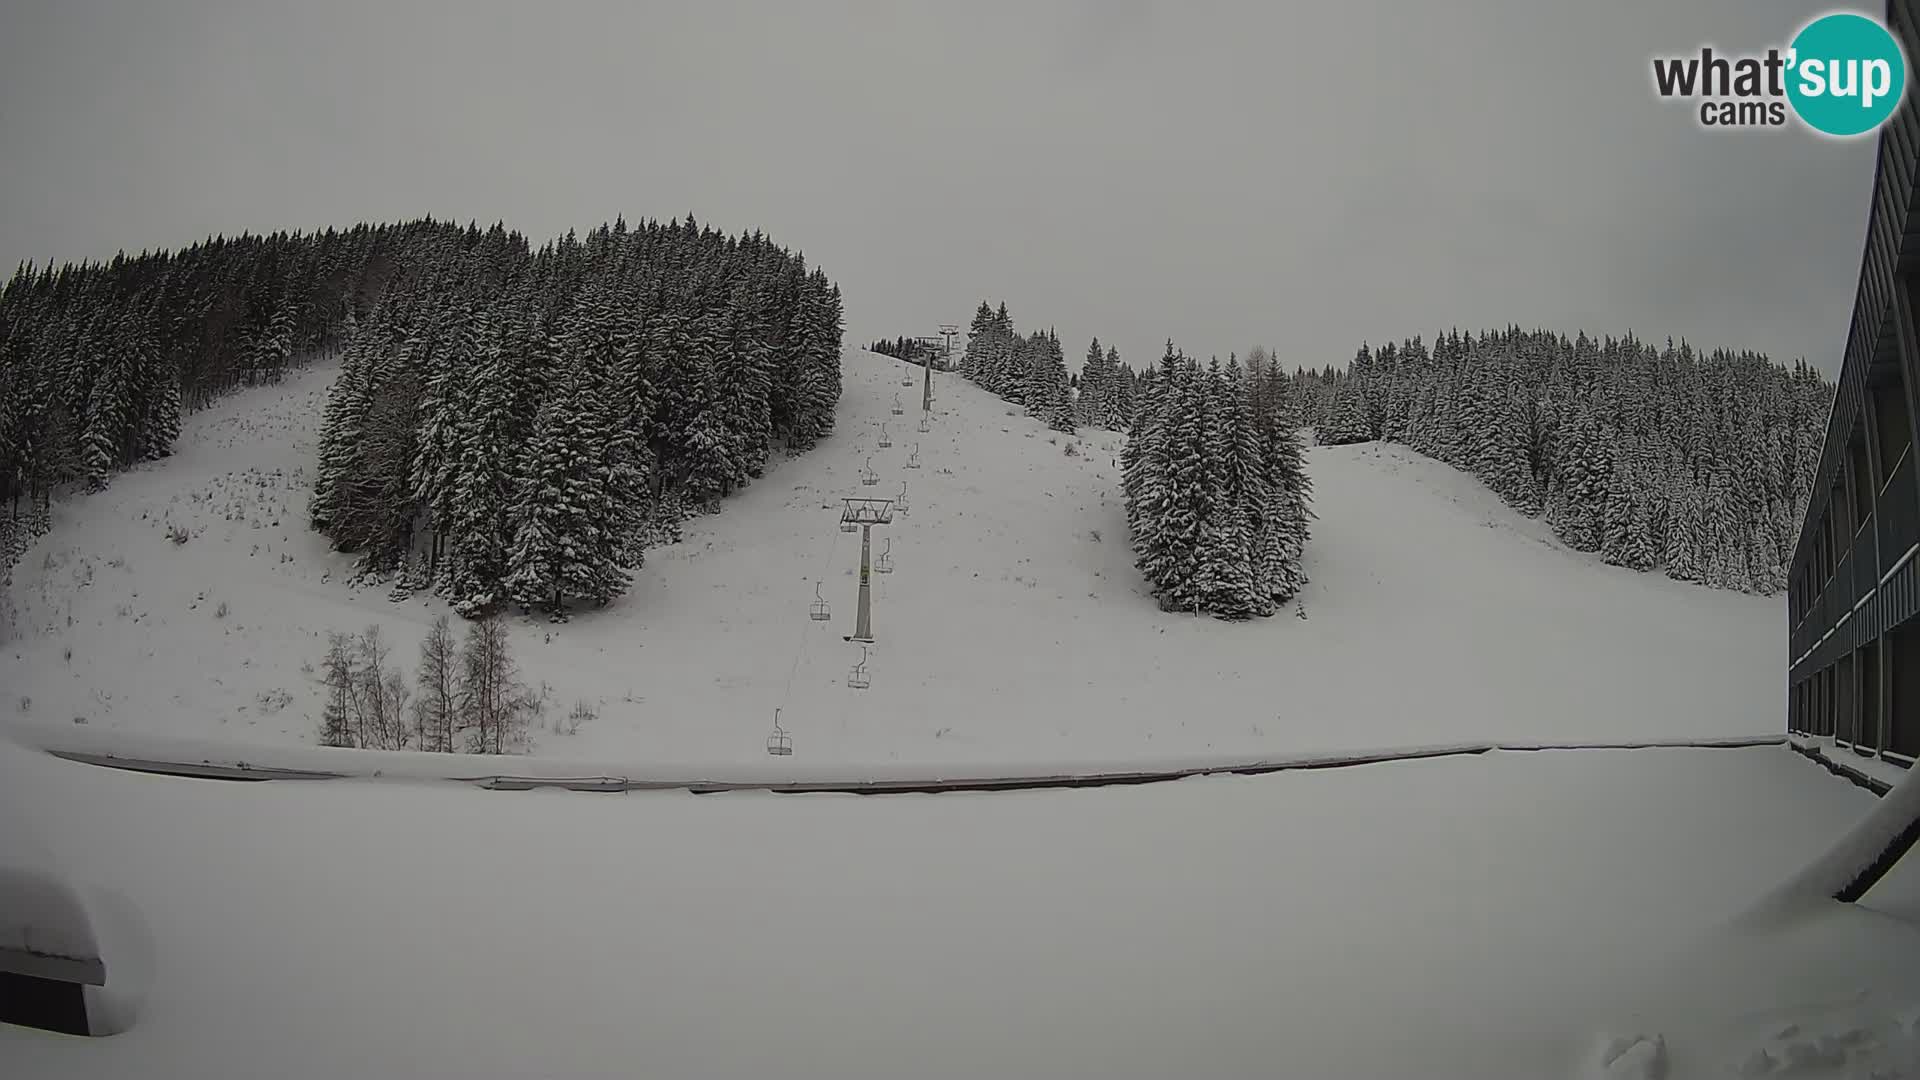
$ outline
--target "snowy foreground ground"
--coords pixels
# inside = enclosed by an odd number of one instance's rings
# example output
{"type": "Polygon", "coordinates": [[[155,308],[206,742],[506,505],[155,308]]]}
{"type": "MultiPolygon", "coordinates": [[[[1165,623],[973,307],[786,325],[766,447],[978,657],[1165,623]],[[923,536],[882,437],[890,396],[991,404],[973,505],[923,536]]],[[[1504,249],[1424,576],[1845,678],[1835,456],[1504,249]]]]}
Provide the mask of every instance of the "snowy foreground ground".
{"type": "Polygon", "coordinates": [[[0,820],[31,824],[50,867],[84,896],[107,962],[109,989],[93,1003],[122,1033],[93,1041],[0,1027],[0,1076],[57,1079],[105,1076],[308,1077],[1182,1077],[1451,1078],[1652,1077],[1689,1077],[1920,1077],[1920,867],[1904,866],[1860,907],[1829,906],[1761,926],[1734,917],[1813,857],[1874,803],[1872,797],[1782,748],[1546,752],[1079,791],[893,797],[496,792],[395,781],[224,783],[124,773],[56,760],[0,744],[0,820]]]}
{"type": "MultiPolygon", "coordinates": [[[[1318,448],[1310,454],[1319,517],[1307,555],[1312,585],[1276,619],[1240,626],[1158,612],[1131,565],[1115,463],[1122,436],[1098,430],[1061,438],[954,376],[939,376],[932,432],[916,433],[918,391],[886,357],[850,352],[837,433],[819,450],[776,466],[717,515],[691,522],[685,543],[655,550],[626,598],[560,626],[517,619],[513,636],[527,680],[553,686],[556,718],[584,698],[599,714],[576,734],[539,733],[537,755],[637,762],[732,762],[758,759],[776,706],[794,737],[795,763],[971,763],[1158,759],[1187,754],[1262,755],[1474,740],[1619,740],[1779,733],[1785,622],[1779,599],[1734,595],[1607,567],[1555,544],[1543,523],[1516,516],[1476,481],[1394,445],[1318,448]],[[843,495],[896,495],[907,481],[911,511],[875,534],[898,568],[877,579],[870,690],[848,689],[859,543],[835,527],[843,495]],[[806,619],[816,579],[835,608],[830,624],[806,619]],[[863,488],[858,473],[870,456],[881,483],[863,488]],[[904,467],[917,443],[922,469],[904,467]],[[883,420],[894,445],[877,447],[883,420]]],[[[304,528],[314,435],[331,369],[322,367],[189,418],[177,457],[118,478],[106,492],[60,505],[56,524],[14,574],[19,631],[0,648],[0,721],[285,745],[314,741],[321,697],[314,679],[327,632],[381,624],[409,672],[426,623],[445,607],[427,596],[393,604],[384,588],[348,588],[350,560],[304,528]],[[180,546],[166,536],[177,525],[192,533],[180,546]]]]}

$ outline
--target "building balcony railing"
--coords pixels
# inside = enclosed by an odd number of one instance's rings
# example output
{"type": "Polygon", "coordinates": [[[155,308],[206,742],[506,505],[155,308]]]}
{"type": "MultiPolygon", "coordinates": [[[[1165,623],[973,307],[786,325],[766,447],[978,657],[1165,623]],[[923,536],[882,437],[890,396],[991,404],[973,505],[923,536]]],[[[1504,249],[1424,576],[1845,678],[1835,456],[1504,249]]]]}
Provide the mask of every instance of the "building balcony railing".
{"type": "Polygon", "coordinates": [[[1914,454],[1905,454],[1890,478],[1879,505],[1881,525],[1877,580],[1892,571],[1900,560],[1920,539],[1920,496],[1916,496],[1914,454]]]}

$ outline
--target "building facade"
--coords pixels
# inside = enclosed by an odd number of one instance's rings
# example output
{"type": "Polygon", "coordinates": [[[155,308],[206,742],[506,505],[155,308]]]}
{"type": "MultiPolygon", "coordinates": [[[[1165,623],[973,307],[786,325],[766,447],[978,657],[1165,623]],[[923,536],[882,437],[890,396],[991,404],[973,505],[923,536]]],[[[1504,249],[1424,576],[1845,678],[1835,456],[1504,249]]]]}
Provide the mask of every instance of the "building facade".
{"type": "MultiPolygon", "coordinates": [[[[1842,748],[1910,766],[1920,751],[1920,559],[1920,471],[1914,463],[1920,416],[1920,209],[1914,204],[1920,164],[1920,113],[1909,99],[1882,128],[1862,265],[1837,393],[1789,577],[1789,731],[1831,739],[1842,748]]],[[[1886,19],[1910,58],[1920,58],[1919,0],[1891,0],[1886,19]]]]}

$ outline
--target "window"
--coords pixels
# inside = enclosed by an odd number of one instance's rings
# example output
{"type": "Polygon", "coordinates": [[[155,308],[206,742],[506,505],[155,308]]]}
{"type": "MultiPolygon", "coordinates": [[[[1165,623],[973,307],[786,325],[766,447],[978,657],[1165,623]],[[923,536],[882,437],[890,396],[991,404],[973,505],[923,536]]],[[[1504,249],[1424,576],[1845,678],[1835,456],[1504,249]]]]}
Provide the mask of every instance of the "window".
{"type": "Polygon", "coordinates": [[[1884,491],[1892,475],[1910,449],[1912,438],[1911,420],[1904,385],[1900,371],[1896,368],[1889,376],[1870,388],[1870,397],[1874,411],[1882,474],[1878,479],[1879,489],[1884,491]]]}
{"type": "Polygon", "coordinates": [[[1877,479],[1873,476],[1864,434],[1857,426],[1848,444],[1849,485],[1852,496],[1852,531],[1857,532],[1870,518],[1873,512],[1873,495],[1878,489],[1877,479]]]}
{"type": "Polygon", "coordinates": [[[1895,628],[1887,637],[1890,680],[1888,733],[1886,750],[1909,758],[1920,756],[1920,617],[1915,617],[1895,628]]]}

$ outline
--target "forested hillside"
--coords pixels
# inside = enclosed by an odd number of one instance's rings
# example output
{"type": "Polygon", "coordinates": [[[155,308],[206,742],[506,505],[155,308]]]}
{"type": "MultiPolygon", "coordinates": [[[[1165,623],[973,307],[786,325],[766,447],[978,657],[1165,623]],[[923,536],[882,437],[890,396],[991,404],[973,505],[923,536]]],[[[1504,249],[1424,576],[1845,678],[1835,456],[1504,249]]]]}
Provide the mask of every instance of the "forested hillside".
{"type": "Polygon", "coordinates": [[[1073,432],[1076,421],[1092,422],[1077,415],[1073,387],[1057,335],[1052,331],[1018,334],[1004,301],[996,311],[982,300],[969,327],[969,338],[959,369],[964,377],[1006,400],[1026,406],[1029,412],[1057,431],[1073,432]]]}
{"type": "Polygon", "coordinates": [[[761,474],[773,444],[804,451],[830,429],[840,387],[841,309],[838,291],[821,272],[757,234],[733,239],[689,223],[614,225],[528,253],[523,246],[486,246],[375,306],[347,349],[327,408],[311,510],[313,525],[343,550],[361,551],[374,569],[403,568],[416,584],[430,584],[468,615],[509,601],[562,613],[571,600],[603,603],[622,592],[649,539],[684,516],[685,507],[718,498],[761,474]]]}
{"type": "Polygon", "coordinates": [[[1802,360],[1789,370],[1754,352],[1697,354],[1686,342],[1657,348],[1630,337],[1602,339],[1511,329],[1474,335],[1449,332],[1429,352],[1419,339],[1360,351],[1346,371],[1298,372],[1294,382],[1305,420],[1326,444],[1394,440],[1474,474],[1523,513],[1544,514],[1558,537],[1577,550],[1598,552],[1610,563],[1722,588],[1763,593],[1780,591],[1808,496],[1834,388],[1802,360]]]}
{"type": "Polygon", "coordinates": [[[722,495],[760,473],[772,443],[800,451],[829,431],[839,391],[840,294],[822,273],[758,233],[732,238],[687,221],[606,226],[533,249],[518,232],[424,221],[317,233],[216,238],[183,250],[18,272],[0,295],[0,522],[8,564],[47,523],[50,496],[65,484],[105,485],[116,470],[169,453],[182,413],[235,388],[276,381],[291,363],[337,352],[342,369],[328,401],[311,508],[312,525],[375,571],[403,570],[473,614],[509,600],[561,610],[571,598],[603,602],[622,588],[653,527],[670,528],[687,506],[722,495]]]}

